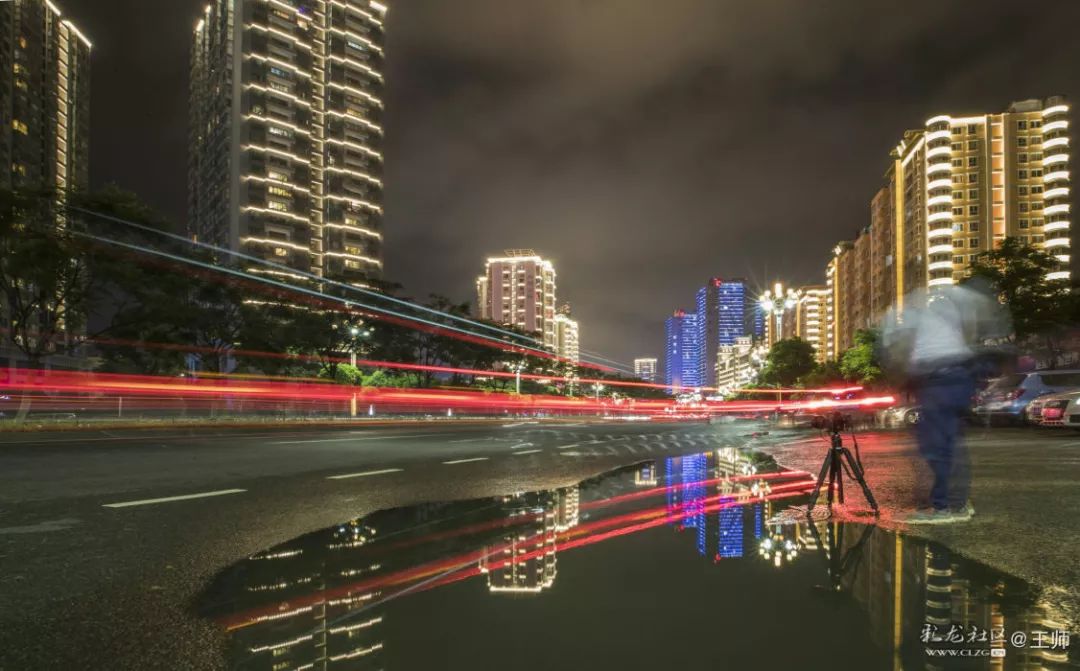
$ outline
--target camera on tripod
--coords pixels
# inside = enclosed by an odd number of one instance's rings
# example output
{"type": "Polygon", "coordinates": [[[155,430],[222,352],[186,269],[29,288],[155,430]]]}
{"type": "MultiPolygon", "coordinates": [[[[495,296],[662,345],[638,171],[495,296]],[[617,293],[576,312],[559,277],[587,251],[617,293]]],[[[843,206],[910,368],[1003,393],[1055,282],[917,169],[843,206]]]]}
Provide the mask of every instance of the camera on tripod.
{"type": "Polygon", "coordinates": [[[853,425],[853,419],[851,415],[847,415],[839,412],[835,412],[829,415],[823,415],[815,416],[811,422],[811,426],[816,429],[828,431],[831,433],[841,433],[851,429],[853,425]]]}

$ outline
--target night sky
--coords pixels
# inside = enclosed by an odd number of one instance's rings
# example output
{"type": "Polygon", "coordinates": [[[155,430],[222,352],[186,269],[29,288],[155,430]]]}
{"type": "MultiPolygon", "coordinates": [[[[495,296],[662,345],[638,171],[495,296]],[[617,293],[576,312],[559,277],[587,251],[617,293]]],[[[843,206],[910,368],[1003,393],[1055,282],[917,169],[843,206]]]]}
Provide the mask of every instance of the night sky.
{"type": "MultiPolygon", "coordinates": [[[[869,223],[869,203],[901,133],[937,113],[1001,111],[1010,101],[1061,93],[1080,100],[1080,1],[830,0],[392,0],[389,14],[386,171],[386,275],[419,299],[434,290],[470,302],[486,254],[510,247],[532,247],[556,262],[559,302],[569,301],[581,324],[583,348],[623,359],[661,353],[663,320],[675,307],[692,307],[694,291],[712,276],[742,276],[763,284],[780,277],[794,283],[820,282],[832,244],[869,223]]],[[[56,0],[93,42],[91,172],[95,186],[114,181],[179,222],[186,216],[187,48],[203,0],[56,0]]]]}

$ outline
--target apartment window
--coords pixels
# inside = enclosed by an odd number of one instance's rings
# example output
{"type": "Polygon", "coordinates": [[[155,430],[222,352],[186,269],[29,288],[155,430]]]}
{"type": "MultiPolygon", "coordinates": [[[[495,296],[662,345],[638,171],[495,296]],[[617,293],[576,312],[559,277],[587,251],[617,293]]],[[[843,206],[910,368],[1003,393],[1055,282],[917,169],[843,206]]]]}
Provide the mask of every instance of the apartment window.
{"type": "Polygon", "coordinates": [[[954,175],[952,178],[953,183],[962,183],[963,181],[963,176],[961,175],[954,175]]]}
{"type": "Polygon", "coordinates": [[[1028,194],[1028,187],[1024,186],[1019,186],[1018,189],[1018,195],[1023,196],[1029,195],[1028,194]]]}
{"type": "Polygon", "coordinates": [[[968,198],[971,199],[977,199],[978,197],[978,189],[968,190],[968,198]]]}
{"type": "Polygon", "coordinates": [[[1043,173],[1043,171],[1040,167],[1040,169],[1034,169],[1030,171],[1031,178],[1035,178],[1042,177],[1043,173]]]}
{"type": "Polygon", "coordinates": [[[971,215],[978,215],[979,211],[979,209],[978,205],[970,205],[968,209],[968,214],[971,215]]]}
{"type": "Polygon", "coordinates": [[[20,47],[20,48],[25,49],[27,48],[27,41],[25,37],[21,36],[18,39],[18,43],[20,47]]]}
{"type": "Polygon", "coordinates": [[[978,221],[974,221],[969,223],[969,231],[972,232],[977,232],[979,229],[979,223],[978,221]]]}
{"type": "Polygon", "coordinates": [[[977,126],[974,124],[969,124],[967,127],[967,132],[969,135],[973,135],[977,133],[977,126]]]}
{"type": "Polygon", "coordinates": [[[267,128],[269,133],[276,136],[288,138],[292,136],[292,132],[286,129],[271,126],[267,128]]]}
{"type": "Polygon", "coordinates": [[[1022,229],[1028,229],[1029,227],[1029,220],[1025,219],[1020,219],[1019,222],[1019,228],[1022,229]]]}
{"type": "Polygon", "coordinates": [[[1034,194],[1039,194],[1043,193],[1044,189],[1044,187],[1040,185],[1036,185],[1031,187],[1031,193],[1034,194]]]}
{"type": "Polygon", "coordinates": [[[1027,179],[1028,177],[1028,171],[1026,170],[1018,170],[1018,179],[1027,179]]]}
{"type": "Polygon", "coordinates": [[[1033,227],[1039,227],[1043,226],[1044,220],[1042,219],[1033,219],[1031,223],[1033,227]]]}
{"type": "Polygon", "coordinates": [[[269,71],[274,75],[287,80],[292,80],[292,74],[285,70],[277,67],[271,66],[269,71]]]}
{"type": "Polygon", "coordinates": [[[963,208],[961,207],[956,207],[952,208],[952,214],[955,216],[962,216],[963,214],[963,208]]]}
{"type": "Polygon", "coordinates": [[[13,68],[13,72],[17,75],[22,73],[25,69],[18,63],[14,63],[13,68]]]}
{"type": "Polygon", "coordinates": [[[1035,154],[1031,154],[1031,160],[1034,161],[1041,161],[1043,157],[1044,156],[1040,153],[1033,153],[1035,154]]]}
{"type": "Polygon", "coordinates": [[[970,141],[968,141],[967,147],[969,151],[972,150],[977,150],[978,148],[978,141],[974,140],[970,141]]]}
{"type": "Polygon", "coordinates": [[[969,254],[968,260],[969,258],[969,263],[976,263],[978,259],[978,255],[974,254],[970,255],[969,254]]]}
{"type": "Polygon", "coordinates": [[[26,124],[17,119],[13,119],[12,124],[13,129],[18,132],[24,135],[28,135],[28,128],[26,124]]]}
{"type": "Polygon", "coordinates": [[[289,209],[287,204],[277,201],[268,201],[268,208],[274,210],[285,212],[289,209]]]}
{"type": "Polygon", "coordinates": [[[1033,235],[1032,238],[1032,242],[1036,243],[1040,243],[1044,241],[1044,236],[1040,235],[1033,235]]]}
{"type": "Polygon", "coordinates": [[[952,197],[954,200],[958,200],[963,199],[963,196],[964,192],[962,191],[955,191],[952,193],[952,197]]]}
{"type": "Polygon", "coordinates": [[[1032,203],[1032,210],[1038,211],[1043,209],[1043,202],[1039,201],[1037,201],[1032,203]]]}
{"type": "Polygon", "coordinates": [[[1023,244],[1028,245],[1030,240],[1028,236],[1024,235],[1020,238],[1023,244]]]}
{"type": "Polygon", "coordinates": [[[954,239],[953,241],[953,245],[955,248],[959,248],[963,247],[963,240],[959,239],[954,239]]]}
{"type": "Polygon", "coordinates": [[[963,160],[958,158],[959,159],[952,159],[951,162],[951,166],[954,167],[962,167],[963,163],[963,160]]]}
{"type": "Polygon", "coordinates": [[[976,238],[970,238],[968,244],[969,248],[977,248],[979,245],[978,239],[976,238]]]}
{"type": "Polygon", "coordinates": [[[1041,120],[1032,120],[1029,126],[1033,129],[1037,129],[1041,127],[1041,120]]]}
{"type": "Polygon", "coordinates": [[[15,84],[16,88],[25,92],[28,91],[28,85],[26,81],[19,78],[15,78],[15,84]]]}
{"type": "Polygon", "coordinates": [[[268,170],[268,177],[271,179],[281,181],[288,181],[288,174],[284,172],[272,170],[268,170]]]}
{"type": "Polygon", "coordinates": [[[21,176],[26,176],[26,166],[20,163],[12,163],[12,169],[13,173],[19,174],[21,176]]]}
{"type": "Polygon", "coordinates": [[[1029,208],[1029,207],[1028,203],[1024,202],[1020,202],[1018,207],[1020,212],[1028,212],[1029,208]]]}
{"type": "Polygon", "coordinates": [[[1018,155],[1018,162],[1021,163],[1027,163],[1028,161],[1028,154],[1024,153],[1022,153],[1018,155]]]}
{"type": "Polygon", "coordinates": [[[1017,129],[1020,130],[1026,130],[1027,128],[1027,121],[1025,120],[1019,120],[1017,123],[1017,129]]]}
{"type": "Polygon", "coordinates": [[[1033,145],[1041,145],[1043,139],[1041,135],[1035,135],[1030,138],[1030,143],[1033,145]]]}
{"type": "Polygon", "coordinates": [[[978,164],[978,158],[976,157],[969,157],[968,160],[968,166],[971,167],[976,167],[978,164]]]}
{"type": "Polygon", "coordinates": [[[270,82],[270,88],[276,91],[291,94],[291,87],[275,82],[270,82]]]}
{"type": "Polygon", "coordinates": [[[968,176],[968,182],[971,183],[977,183],[978,179],[978,177],[977,173],[969,173],[968,176]]]}
{"type": "Polygon", "coordinates": [[[951,150],[955,152],[958,151],[962,151],[963,147],[963,144],[959,142],[955,143],[952,143],[951,148],[951,150]]]}
{"type": "Polygon", "coordinates": [[[963,128],[959,126],[957,126],[952,128],[952,133],[955,135],[961,134],[963,132],[963,128]]]}
{"type": "Polygon", "coordinates": [[[352,259],[346,259],[344,262],[344,266],[349,269],[360,269],[361,265],[360,261],[352,259]]]}
{"type": "Polygon", "coordinates": [[[286,257],[288,254],[288,250],[283,247],[274,247],[274,255],[278,257],[286,257]]]}
{"type": "Polygon", "coordinates": [[[1027,138],[1023,137],[1018,137],[1017,140],[1017,146],[1022,147],[1028,146],[1027,145],[1027,138]]]}
{"type": "Polygon", "coordinates": [[[963,261],[964,257],[962,255],[958,255],[953,257],[953,263],[955,264],[959,264],[963,263],[963,261]]]}
{"type": "Polygon", "coordinates": [[[272,195],[287,198],[291,198],[291,193],[286,189],[281,187],[275,186],[268,187],[268,192],[272,195]]]}

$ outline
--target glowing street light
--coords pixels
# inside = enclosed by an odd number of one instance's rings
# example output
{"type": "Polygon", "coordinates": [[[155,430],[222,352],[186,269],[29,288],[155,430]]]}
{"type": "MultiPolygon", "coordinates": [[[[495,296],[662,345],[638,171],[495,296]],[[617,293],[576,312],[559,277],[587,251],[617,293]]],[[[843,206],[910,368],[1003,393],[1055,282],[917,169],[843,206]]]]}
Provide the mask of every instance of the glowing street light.
{"type": "Polygon", "coordinates": [[[775,315],[775,335],[774,340],[779,341],[782,333],[783,314],[787,311],[793,309],[797,306],[801,293],[789,287],[785,292],[781,283],[777,282],[772,290],[767,290],[759,299],[759,306],[766,315],[775,315]]]}

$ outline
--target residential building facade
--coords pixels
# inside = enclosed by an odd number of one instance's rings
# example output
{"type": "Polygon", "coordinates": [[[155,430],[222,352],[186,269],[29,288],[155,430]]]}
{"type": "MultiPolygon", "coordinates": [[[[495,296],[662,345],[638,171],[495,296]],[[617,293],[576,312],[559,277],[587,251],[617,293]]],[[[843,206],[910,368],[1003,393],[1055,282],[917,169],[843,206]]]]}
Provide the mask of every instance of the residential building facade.
{"type": "Polygon", "coordinates": [[[799,291],[798,302],[794,310],[794,335],[799,338],[811,344],[814,348],[817,361],[822,362],[828,358],[828,349],[826,320],[827,316],[828,288],[823,285],[811,285],[802,287],[799,291]]]}
{"type": "Polygon", "coordinates": [[[53,189],[61,202],[68,191],[89,187],[89,124],[91,43],[54,3],[44,0],[10,0],[0,4],[0,98],[4,103],[0,108],[0,188],[53,189]]]}
{"type": "Polygon", "coordinates": [[[904,296],[915,289],[952,285],[962,280],[979,256],[996,248],[1007,237],[1015,237],[1055,256],[1059,265],[1047,276],[1047,280],[1069,280],[1074,275],[1074,228],[1071,223],[1071,107],[1062,96],[1014,102],[1002,112],[956,116],[945,114],[930,117],[920,129],[907,131],[893,150],[883,185],[871,200],[870,224],[852,241],[838,244],[826,270],[829,293],[827,309],[829,358],[835,358],[852,345],[856,330],[875,325],[891,305],[902,306],[904,296]]]}
{"type": "Polygon", "coordinates": [[[556,350],[556,275],[553,263],[529,249],[513,249],[487,259],[484,274],[477,278],[477,313],[483,319],[516,327],[538,336],[546,347],[556,350]]]}
{"type": "Polygon", "coordinates": [[[555,342],[555,350],[558,357],[575,364],[580,362],[579,334],[579,325],[577,321],[571,318],[568,308],[564,309],[561,308],[554,318],[555,342]]]}
{"type": "Polygon", "coordinates": [[[293,279],[320,278],[362,287],[382,275],[382,110],[385,5],[374,0],[308,0],[303,3],[263,0],[212,0],[199,19],[192,36],[189,115],[189,233],[194,239],[246,254],[241,264],[250,272],[293,279]]]}

